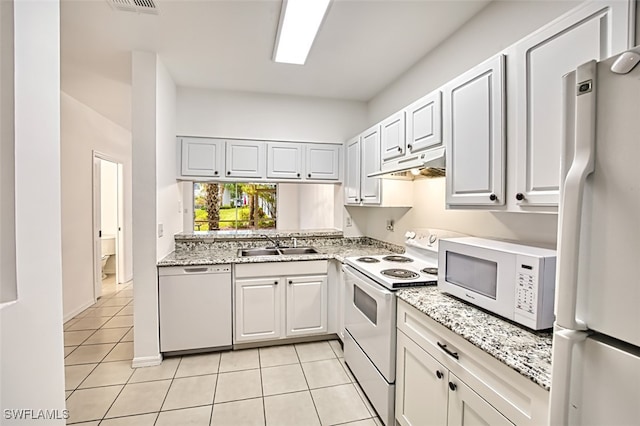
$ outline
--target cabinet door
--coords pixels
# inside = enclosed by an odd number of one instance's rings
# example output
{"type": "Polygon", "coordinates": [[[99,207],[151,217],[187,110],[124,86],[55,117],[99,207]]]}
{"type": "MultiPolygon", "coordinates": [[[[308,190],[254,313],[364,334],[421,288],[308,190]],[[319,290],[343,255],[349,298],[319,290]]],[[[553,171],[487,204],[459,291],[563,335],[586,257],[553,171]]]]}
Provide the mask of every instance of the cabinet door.
{"type": "Polygon", "coordinates": [[[381,182],[379,178],[372,178],[366,177],[371,173],[380,171],[380,148],[379,127],[376,125],[364,132],[361,136],[361,174],[360,179],[361,185],[361,201],[365,204],[380,204],[381,200],[381,182]]]}
{"type": "Polygon", "coordinates": [[[282,338],[282,329],[281,325],[282,307],[281,278],[261,278],[259,279],[248,279],[236,280],[235,287],[235,341],[239,342],[282,338]]]}
{"type": "Polygon", "coordinates": [[[341,145],[323,144],[306,144],[306,152],[305,161],[306,173],[305,177],[308,179],[321,180],[339,180],[340,176],[340,159],[341,145]]]}
{"type": "Polygon", "coordinates": [[[415,153],[429,148],[433,148],[442,145],[442,127],[441,92],[438,90],[422,98],[406,108],[406,121],[407,133],[406,137],[407,145],[407,150],[411,153],[415,153]]]}
{"type": "Polygon", "coordinates": [[[405,426],[447,425],[447,413],[448,385],[447,380],[448,372],[442,365],[410,339],[402,332],[398,330],[397,335],[396,399],[395,414],[398,423],[405,426]]]}
{"type": "Polygon", "coordinates": [[[295,143],[267,143],[267,177],[281,179],[301,179],[302,173],[302,145],[295,143]]]}
{"type": "Polygon", "coordinates": [[[264,178],[265,174],[265,143],[258,141],[226,141],[226,177],[231,178],[264,178]]]}
{"type": "Polygon", "coordinates": [[[403,156],[405,153],[405,115],[403,110],[387,118],[380,123],[380,138],[382,150],[382,157],[383,161],[391,160],[403,156]]]}
{"type": "Polygon", "coordinates": [[[516,48],[517,97],[516,136],[517,163],[515,168],[516,180],[515,192],[509,195],[521,206],[557,205],[559,200],[561,147],[563,143],[562,76],[588,61],[604,59],[627,48],[629,39],[628,4],[622,1],[607,1],[589,3],[560,21],[536,33],[519,43],[516,48]]]}
{"type": "Polygon", "coordinates": [[[287,277],[287,309],[286,321],[287,329],[286,333],[287,337],[302,335],[318,334],[327,332],[327,275],[319,276],[287,277]]]}
{"type": "Polygon", "coordinates": [[[198,176],[217,177],[222,175],[223,171],[224,147],[224,141],[212,139],[200,138],[191,138],[183,137],[181,140],[181,175],[186,176],[198,176]]]}
{"type": "Polygon", "coordinates": [[[360,137],[358,136],[346,143],[345,154],[345,163],[344,180],[345,204],[358,204],[360,201],[360,156],[360,137]]]}
{"type": "Polygon", "coordinates": [[[504,205],[504,194],[505,155],[504,142],[504,55],[497,56],[479,65],[452,81],[444,89],[444,133],[447,156],[446,172],[447,204],[451,206],[460,205],[487,206],[504,205]]]}
{"type": "Polygon", "coordinates": [[[449,383],[448,426],[476,426],[480,425],[493,426],[514,426],[512,423],[491,405],[476,393],[468,386],[454,375],[449,372],[449,383]]]}

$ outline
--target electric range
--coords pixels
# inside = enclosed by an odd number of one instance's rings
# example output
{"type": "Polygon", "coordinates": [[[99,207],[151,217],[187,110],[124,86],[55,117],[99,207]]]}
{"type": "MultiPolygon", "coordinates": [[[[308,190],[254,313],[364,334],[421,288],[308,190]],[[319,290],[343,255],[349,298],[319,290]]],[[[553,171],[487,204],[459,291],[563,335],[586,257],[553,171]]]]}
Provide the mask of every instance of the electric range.
{"type": "Polygon", "coordinates": [[[394,426],[396,335],[396,290],[406,287],[432,285],[437,283],[438,242],[440,237],[461,236],[453,232],[429,229],[424,231],[408,232],[405,236],[405,253],[385,255],[347,257],[343,266],[345,281],[345,310],[344,355],[345,361],[384,424],[388,426],[394,426]]]}

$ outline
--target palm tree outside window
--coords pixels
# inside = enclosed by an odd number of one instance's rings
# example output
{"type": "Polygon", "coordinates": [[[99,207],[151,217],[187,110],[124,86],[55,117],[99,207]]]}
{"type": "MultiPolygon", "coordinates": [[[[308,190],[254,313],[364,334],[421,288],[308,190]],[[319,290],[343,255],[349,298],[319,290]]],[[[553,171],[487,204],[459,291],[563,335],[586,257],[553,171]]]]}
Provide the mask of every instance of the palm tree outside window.
{"type": "Polygon", "coordinates": [[[277,184],[245,183],[195,182],[194,186],[194,231],[230,230],[235,229],[275,229],[277,214],[277,184]]]}

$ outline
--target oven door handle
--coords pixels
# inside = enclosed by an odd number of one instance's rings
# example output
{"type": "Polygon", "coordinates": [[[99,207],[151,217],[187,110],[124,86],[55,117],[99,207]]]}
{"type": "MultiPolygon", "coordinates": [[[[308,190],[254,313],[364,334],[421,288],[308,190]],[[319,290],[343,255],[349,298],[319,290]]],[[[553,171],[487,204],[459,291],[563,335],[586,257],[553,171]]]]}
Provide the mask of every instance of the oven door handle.
{"type": "MultiPolygon", "coordinates": [[[[349,266],[343,265],[342,270],[347,274],[349,274],[358,279],[358,283],[362,283],[367,288],[362,288],[366,292],[370,292],[374,293],[383,298],[387,300],[393,297],[394,293],[390,291],[385,289],[380,285],[376,284],[372,279],[366,276],[355,269],[349,266]]],[[[358,286],[361,288],[363,286],[358,286]]]]}

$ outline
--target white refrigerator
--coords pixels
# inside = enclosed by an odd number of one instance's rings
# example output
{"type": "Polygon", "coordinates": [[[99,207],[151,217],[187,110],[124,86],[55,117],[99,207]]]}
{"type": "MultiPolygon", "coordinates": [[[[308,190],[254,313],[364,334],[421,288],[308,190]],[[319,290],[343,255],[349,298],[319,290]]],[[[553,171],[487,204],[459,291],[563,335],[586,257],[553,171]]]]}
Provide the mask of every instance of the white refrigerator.
{"type": "Polygon", "coordinates": [[[600,62],[591,61],[564,77],[564,135],[565,143],[562,164],[563,181],[559,214],[558,259],[550,405],[550,425],[592,425],[605,426],[640,425],[640,65],[633,67],[640,58],[640,47],[600,62]]]}

